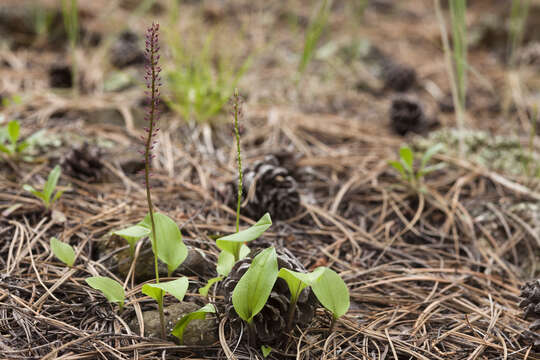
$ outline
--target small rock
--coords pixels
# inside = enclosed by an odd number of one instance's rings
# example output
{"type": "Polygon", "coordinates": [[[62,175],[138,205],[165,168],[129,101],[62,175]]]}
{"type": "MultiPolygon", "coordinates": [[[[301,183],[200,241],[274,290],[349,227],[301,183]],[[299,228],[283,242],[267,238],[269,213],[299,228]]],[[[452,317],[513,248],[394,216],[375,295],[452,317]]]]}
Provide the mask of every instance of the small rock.
{"type": "MultiPolygon", "coordinates": [[[[187,326],[184,332],[184,345],[211,345],[217,341],[217,323],[215,319],[210,316],[205,319],[199,319],[191,321],[187,326]]],[[[201,306],[191,302],[175,303],[165,307],[164,311],[167,334],[168,339],[179,343],[178,339],[170,334],[177,322],[185,315],[191,312],[198,310],[201,306]]],[[[161,326],[159,318],[159,314],[157,310],[143,311],[144,335],[148,337],[161,337],[161,326]]],[[[136,333],[139,328],[137,320],[135,318],[131,323],[131,327],[136,333]]]]}

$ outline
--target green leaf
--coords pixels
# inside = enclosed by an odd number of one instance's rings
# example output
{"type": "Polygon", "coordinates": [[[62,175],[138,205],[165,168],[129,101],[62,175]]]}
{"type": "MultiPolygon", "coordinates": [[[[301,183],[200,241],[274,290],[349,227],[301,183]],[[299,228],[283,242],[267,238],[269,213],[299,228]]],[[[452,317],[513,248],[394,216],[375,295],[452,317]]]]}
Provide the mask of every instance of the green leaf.
{"type": "Polygon", "coordinates": [[[207,296],[210,289],[212,285],[220,281],[225,277],[223,276],[217,276],[219,277],[215,277],[208,280],[207,284],[203,287],[199,288],[199,294],[204,295],[202,296],[207,296]]]}
{"type": "Polygon", "coordinates": [[[63,190],[61,191],[57,191],[54,196],[50,203],[51,205],[57,201],[61,196],[64,192],[63,190]]]}
{"type": "Polygon", "coordinates": [[[395,168],[402,176],[404,178],[406,178],[406,175],[405,170],[402,164],[398,161],[389,161],[388,164],[395,168]]]}
{"type": "Polygon", "coordinates": [[[0,151],[9,155],[13,154],[12,153],[11,149],[10,149],[7,147],[1,144],[0,145],[0,151]]]}
{"type": "Polygon", "coordinates": [[[418,177],[421,177],[434,171],[436,171],[444,168],[448,165],[445,163],[438,163],[424,168],[418,173],[418,177]]]}
{"type": "Polygon", "coordinates": [[[272,222],[269,213],[264,214],[258,222],[246,229],[233,234],[228,235],[217,239],[216,243],[217,247],[234,255],[237,260],[239,257],[240,248],[242,243],[249,242],[257,238],[265,232],[272,224],[272,222]]]}
{"type": "Polygon", "coordinates": [[[315,295],[322,305],[333,314],[334,318],[338,318],[345,314],[349,310],[350,302],[349,291],[345,283],[337,273],[328,268],[324,268],[324,270],[317,281],[312,285],[312,289],[315,295]]]}
{"type": "Polygon", "coordinates": [[[142,293],[151,297],[159,302],[161,298],[161,291],[164,291],[172,295],[180,301],[182,301],[188,288],[188,281],[187,277],[182,277],[175,280],[167,282],[161,282],[157,284],[144,284],[141,289],[142,293]]]}
{"type": "Polygon", "coordinates": [[[139,225],[135,225],[121,230],[115,231],[112,234],[119,236],[123,238],[127,241],[130,246],[130,250],[133,255],[134,247],[138,240],[150,234],[151,230],[146,227],[139,225]]]}
{"type": "Polygon", "coordinates": [[[437,153],[443,150],[445,146],[441,143],[437,143],[429,148],[430,149],[427,149],[422,158],[421,162],[420,171],[422,171],[432,157],[437,153]]]}
{"type": "Polygon", "coordinates": [[[249,268],[239,281],[233,291],[232,299],[233,305],[238,315],[244,320],[250,323],[255,315],[262,310],[269,296],[278,275],[278,267],[276,250],[272,247],[261,251],[253,260],[249,268]]]}
{"type": "Polygon", "coordinates": [[[407,171],[410,173],[414,172],[413,171],[413,166],[414,156],[412,151],[408,146],[404,146],[399,149],[400,158],[405,169],[407,171]]]}
{"type": "Polygon", "coordinates": [[[14,120],[13,120],[9,122],[7,126],[8,132],[9,137],[12,144],[16,144],[19,138],[20,132],[20,125],[18,121],[14,120]]]}
{"type": "Polygon", "coordinates": [[[50,244],[51,250],[56,257],[65,264],[70,267],[73,266],[75,259],[75,252],[73,248],[69,244],[61,242],[56,237],[51,237],[50,244]]]}
{"type": "MultiPolygon", "coordinates": [[[[155,229],[157,240],[157,252],[158,258],[168,266],[168,273],[170,274],[180,266],[187,256],[188,252],[186,245],[183,243],[181,233],[176,223],[166,215],[158,213],[154,213],[155,229]]],[[[150,216],[148,213],[145,218],[139,225],[151,230],[151,223],[150,216]]],[[[152,234],[150,231],[149,235],[153,243],[152,234]]]]}
{"type": "Polygon", "coordinates": [[[218,258],[216,269],[218,274],[223,276],[227,276],[229,274],[235,263],[234,255],[226,251],[222,250],[219,255],[218,258]]]}
{"type": "Polygon", "coordinates": [[[23,188],[26,192],[27,191],[31,193],[36,197],[40,199],[48,208],[49,205],[48,200],[43,193],[35,189],[30,185],[24,183],[23,188]]]}
{"type": "Polygon", "coordinates": [[[21,153],[27,148],[28,148],[30,144],[26,141],[21,141],[16,147],[16,152],[21,153]]]}
{"type": "Polygon", "coordinates": [[[312,286],[319,278],[324,271],[324,267],[319,267],[311,273],[302,273],[283,268],[279,270],[278,277],[283,279],[287,282],[291,295],[291,304],[297,301],[298,297],[304,288],[308,286],[312,286]]]}
{"type": "Polygon", "coordinates": [[[183,336],[185,329],[192,320],[199,319],[205,319],[208,313],[215,313],[215,308],[213,304],[208,304],[197,310],[187,314],[180,319],[176,324],[174,328],[171,333],[173,335],[179,339],[181,344],[183,344],[183,336]]]}
{"type": "Polygon", "coordinates": [[[50,173],[49,175],[46,183],[43,190],[43,194],[47,199],[47,204],[50,201],[52,194],[56,187],[59,178],[61,174],[61,169],[59,165],[56,165],[50,173]]]}
{"type": "Polygon", "coordinates": [[[90,277],[85,280],[89,286],[97,290],[101,291],[108,300],[110,302],[118,303],[121,310],[124,304],[125,295],[123,287],[120,283],[115,280],[108,277],[103,277],[99,276],[97,277],[90,277]]]}
{"type": "Polygon", "coordinates": [[[267,356],[271,353],[272,349],[271,347],[264,345],[261,346],[261,351],[263,355],[264,358],[269,357],[267,356]]]}

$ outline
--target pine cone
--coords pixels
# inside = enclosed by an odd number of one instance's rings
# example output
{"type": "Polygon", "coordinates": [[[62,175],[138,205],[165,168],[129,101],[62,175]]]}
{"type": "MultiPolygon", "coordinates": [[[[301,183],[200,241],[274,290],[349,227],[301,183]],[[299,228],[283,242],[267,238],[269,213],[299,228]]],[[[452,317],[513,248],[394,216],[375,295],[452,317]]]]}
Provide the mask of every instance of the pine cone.
{"type": "Polygon", "coordinates": [[[104,167],[100,160],[101,152],[99,148],[95,147],[90,147],[88,143],[84,143],[83,145],[77,148],[74,148],[62,159],[61,164],[65,173],[74,178],[87,182],[97,182],[101,180],[103,175],[103,169],[104,167]]]}
{"type": "MultiPolygon", "coordinates": [[[[283,334],[287,329],[290,294],[287,283],[282,279],[278,278],[272,290],[269,298],[263,309],[254,318],[253,322],[257,339],[264,344],[268,344],[275,343],[278,339],[283,338],[283,334]]],[[[239,280],[249,268],[252,258],[246,258],[236,263],[228,277],[220,283],[220,289],[224,294],[226,305],[226,313],[228,318],[232,320],[233,324],[239,324],[240,319],[234,309],[232,302],[232,294],[235,287],[239,280]]],[[[300,295],[296,305],[295,318],[292,326],[298,325],[303,328],[308,325],[314,317],[317,301],[313,293],[310,288],[306,288],[300,295]]],[[[278,269],[285,268],[299,272],[306,272],[305,268],[295,256],[286,249],[277,249],[278,269]]]]}
{"type": "Polygon", "coordinates": [[[414,98],[402,96],[397,98],[392,101],[390,113],[391,122],[391,126],[396,133],[403,136],[409,132],[421,133],[426,126],[427,122],[422,105],[414,98]]]}
{"type": "Polygon", "coordinates": [[[521,294],[520,296],[522,299],[519,304],[520,308],[525,309],[524,318],[532,317],[533,320],[528,329],[521,334],[520,339],[525,343],[529,345],[533,345],[533,347],[536,351],[540,351],[540,334],[536,331],[540,329],[540,279],[532,281],[525,284],[521,289],[521,294]]]}
{"type": "Polygon", "coordinates": [[[416,73],[415,69],[407,65],[393,64],[388,65],[383,73],[384,85],[385,89],[389,89],[393,90],[397,92],[404,92],[408,90],[414,86],[416,82],[416,73]]]}
{"type": "MultiPolygon", "coordinates": [[[[262,161],[256,162],[253,167],[245,170],[243,178],[243,199],[247,200],[247,204],[242,208],[242,213],[251,218],[256,219],[260,218],[264,213],[269,212],[272,218],[278,220],[282,220],[290,218],[296,215],[300,209],[300,197],[296,181],[294,179],[285,168],[279,166],[279,162],[275,156],[268,156],[262,161]]],[[[235,181],[228,184],[228,191],[227,202],[232,208],[236,208],[237,190],[235,181]]]]}
{"type": "Polygon", "coordinates": [[[133,65],[142,64],[145,60],[144,52],[139,43],[139,37],[134,33],[130,31],[124,31],[119,37],[116,42],[112,45],[110,55],[110,61],[112,65],[118,68],[122,68],[133,65]]]}

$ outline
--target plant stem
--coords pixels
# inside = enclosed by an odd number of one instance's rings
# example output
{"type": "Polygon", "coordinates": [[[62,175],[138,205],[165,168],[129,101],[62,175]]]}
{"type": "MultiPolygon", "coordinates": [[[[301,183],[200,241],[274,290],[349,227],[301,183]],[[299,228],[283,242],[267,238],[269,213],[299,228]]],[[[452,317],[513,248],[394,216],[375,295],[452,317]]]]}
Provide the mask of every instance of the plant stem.
{"type": "Polygon", "coordinates": [[[333,333],[336,321],[337,320],[335,316],[332,316],[332,320],[329,328],[329,335],[331,335],[333,333]]]}
{"type": "Polygon", "coordinates": [[[287,327],[287,331],[289,331],[291,330],[294,319],[295,311],[298,298],[294,299],[291,299],[289,306],[288,315],[287,327]]]}
{"type": "Polygon", "coordinates": [[[450,82],[453,101],[455,109],[457,126],[460,132],[459,141],[459,152],[462,156],[464,152],[463,134],[464,128],[464,110],[461,105],[461,102],[459,98],[459,91],[457,85],[456,78],[452,61],[451,51],[450,47],[444,18],[442,12],[440,0],[434,0],[436,13],[437,18],[440,26],[441,34],[445,57],[446,64],[450,82]]]}
{"type": "Polygon", "coordinates": [[[239,232],[240,211],[242,199],[243,183],[243,177],[242,164],[241,153],[240,138],[238,121],[239,115],[239,107],[240,107],[238,91],[239,90],[235,89],[234,98],[234,127],[236,140],[237,150],[238,174],[238,189],[237,198],[236,221],[236,232],[239,232]]]}
{"type": "MultiPolygon", "coordinates": [[[[156,45],[154,39],[150,43],[149,61],[151,70],[151,83],[150,87],[151,93],[151,106],[149,114],[149,127],[146,134],[148,134],[145,145],[145,180],[147,200],[149,211],[149,215],[151,223],[152,240],[152,244],[154,252],[154,266],[156,283],[159,283],[158,249],[154,216],[153,205],[151,197],[150,184],[150,164],[151,158],[150,154],[155,123],[157,90],[158,85],[156,82],[158,75],[156,71],[155,48],[156,45]]],[[[163,340],[166,336],[165,331],[165,324],[163,310],[163,291],[160,291],[160,295],[158,301],[158,305],[160,316],[161,330],[163,340]]]]}

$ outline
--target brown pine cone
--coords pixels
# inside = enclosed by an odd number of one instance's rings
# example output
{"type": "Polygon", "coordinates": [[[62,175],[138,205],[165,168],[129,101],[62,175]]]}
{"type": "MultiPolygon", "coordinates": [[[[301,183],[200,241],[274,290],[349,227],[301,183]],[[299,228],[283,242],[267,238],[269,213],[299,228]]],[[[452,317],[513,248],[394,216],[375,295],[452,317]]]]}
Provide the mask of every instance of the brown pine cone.
{"type": "Polygon", "coordinates": [[[130,31],[123,32],[112,46],[110,50],[110,61],[112,65],[118,68],[124,68],[131,65],[144,64],[145,58],[143,50],[139,43],[139,37],[134,33],[130,31]]]}
{"type": "Polygon", "coordinates": [[[412,97],[406,96],[400,96],[392,101],[390,112],[391,128],[398,134],[402,136],[406,135],[409,132],[420,133],[426,130],[431,125],[424,113],[423,105],[419,101],[412,97]]]}
{"type": "MultiPolygon", "coordinates": [[[[287,329],[290,294],[287,283],[282,279],[278,278],[272,290],[269,298],[263,309],[254,318],[253,323],[258,341],[263,344],[272,344],[283,338],[284,333],[287,329]]],[[[252,258],[247,258],[237,262],[231,271],[228,277],[220,283],[220,291],[224,294],[226,306],[225,312],[234,325],[239,325],[240,319],[234,309],[232,302],[232,294],[235,287],[239,280],[249,268],[252,258]]],[[[295,317],[293,323],[293,327],[297,325],[304,327],[310,323],[314,316],[316,308],[318,302],[310,288],[306,288],[300,295],[296,305],[295,317]]],[[[295,256],[286,249],[277,249],[278,265],[279,269],[284,268],[299,272],[306,272],[305,268],[295,256]]]]}
{"type": "MultiPolygon", "coordinates": [[[[275,156],[269,155],[263,160],[255,163],[252,168],[249,168],[244,171],[243,182],[243,202],[247,203],[241,210],[243,214],[253,219],[258,219],[268,211],[272,219],[281,220],[287,219],[297,215],[300,210],[300,198],[297,183],[288,170],[280,166],[279,162],[275,156]]],[[[229,182],[226,196],[229,207],[236,208],[237,194],[237,182],[229,182]]]]}
{"type": "Polygon", "coordinates": [[[538,331],[540,328],[540,279],[535,280],[527,283],[522,287],[520,297],[522,298],[518,306],[525,311],[524,316],[525,319],[532,318],[532,321],[528,329],[521,334],[520,339],[528,345],[532,345],[535,351],[540,351],[540,334],[538,331]]]}
{"type": "Polygon", "coordinates": [[[395,64],[391,64],[385,68],[383,72],[384,85],[385,89],[390,89],[397,92],[404,92],[408,90],[414,86],[416,82],[416,73],[415,69],[407,65],[395,64]]]}
{"type": "Polygon", "coordinates": [[[74,148],[62,159],[61,164],[64,172],[71,177],[87,182],[97,182],[101,180],[103,176],[103,171],[104,167],[100,160],[101,156],[101,150],[97,147],[91,147],[88,143],[84,143],[83,145],[77,148],[74,148]]]}

